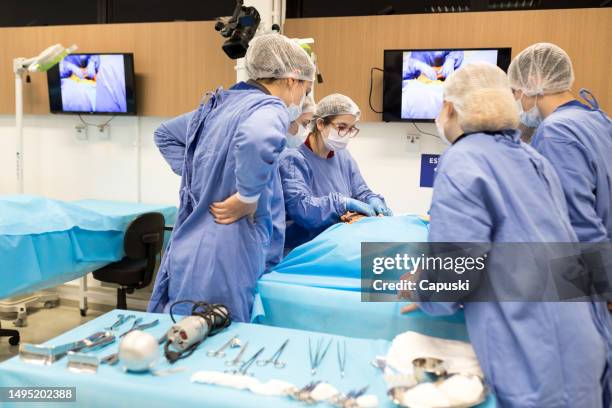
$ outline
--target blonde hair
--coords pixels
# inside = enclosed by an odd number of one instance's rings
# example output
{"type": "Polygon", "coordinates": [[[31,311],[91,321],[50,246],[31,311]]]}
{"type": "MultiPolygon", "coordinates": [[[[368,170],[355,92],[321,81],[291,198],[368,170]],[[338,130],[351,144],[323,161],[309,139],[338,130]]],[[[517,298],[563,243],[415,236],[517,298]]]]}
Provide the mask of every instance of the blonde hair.
{"type": "Polygon", "coordinates": [[[475,62],[460,68],[447,79],[444,85],[444,100],[452,103],[457,114],[459,125],[464,132],[493,131],[518,128],[519,122],[517,106],[505,73],[497,66],[483,62],[475,62]]]}

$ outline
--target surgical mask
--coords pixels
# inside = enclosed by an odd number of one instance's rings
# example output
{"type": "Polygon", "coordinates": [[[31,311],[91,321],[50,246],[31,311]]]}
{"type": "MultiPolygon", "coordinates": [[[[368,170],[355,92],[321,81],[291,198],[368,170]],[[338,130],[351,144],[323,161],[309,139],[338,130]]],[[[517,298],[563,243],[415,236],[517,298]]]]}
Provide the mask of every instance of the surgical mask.
{"type": "Polygon", "coordinates": [[[293,92],[292,94],[292,101],[289,107],[288,106],[289,118],[290,122],[296,121],[299,116],[300,116],[302,112],[302,107],[306,96],[304,93],[300,101],[299,105],[296,105],[293,101],[293,92]]]}
{"type": "Polygon", "coordinates": [[[332,151],[336,151],[341,150],[346,148],[350,140],[349,136],[342,137],[339,135],[338,130],[333,127],[330,127],[329,133],[323,140],[324,144],[328,149],[332,151]]]}
{"type": "Polygon", "coordinates": [[[308,131],[302,124],[298,124],[298,129],[295,135],[294,135],[287,131],[286,138],[287,140],[286,147],[291,148],[296,148],[303,144],[305,140],[308,135],[308,131]]]}
{"type": "Polygon", "coordinates": [[[438,134],[440,138],[445,144],[450,145],[452,144],[448,138],[447,137],[445,133],[443,124],[441,124],[437,117],[435,120],[435,124],[437,129],[438,134]]]}
{"type": "Polygon", "coordinates": [[[522,100],[522,96],[516,101],[517,105],[519,114],[520,121],[526,126],[532,128],[537,128],[542,120],[539,110],[537,106],[537,95],[536,100],[533,107],[528,111],[524,111],[521,101],[522,100]]]}

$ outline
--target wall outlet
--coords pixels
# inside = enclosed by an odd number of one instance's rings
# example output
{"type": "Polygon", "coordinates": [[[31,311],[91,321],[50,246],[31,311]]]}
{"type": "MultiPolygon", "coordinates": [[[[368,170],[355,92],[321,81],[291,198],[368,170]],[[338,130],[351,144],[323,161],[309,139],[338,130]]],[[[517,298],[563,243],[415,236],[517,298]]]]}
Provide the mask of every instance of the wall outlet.
{"type": "Polygon", "coordinates": [[[74,134],[76,139],[84,141],[84,140],[88,140],[88,129],[86,125],[80,123],[74,126],[74,134]]]}
{"type": "Polygon", "coordinates": [[[109,140],[111,139],[110,130],[110,126],[111,125],[108,124],[104,125],[96,126],[95,129],[96,134],[99,140],[109,140]]]}
{"type": "Polygon", "coordinates": [[[420,152],[421,150],[421,135],[417,133],[407,133],[406,138],[406,151],[409,152],[420,152]]]}

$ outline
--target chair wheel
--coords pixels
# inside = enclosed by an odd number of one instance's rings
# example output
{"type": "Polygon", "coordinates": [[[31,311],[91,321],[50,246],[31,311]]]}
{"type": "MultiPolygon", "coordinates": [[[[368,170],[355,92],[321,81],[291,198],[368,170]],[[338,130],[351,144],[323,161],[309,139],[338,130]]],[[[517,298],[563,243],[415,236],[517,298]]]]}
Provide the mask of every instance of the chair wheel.
{"type": "Polygon", "coordinates": [[[80,309],[80,315],[83,317],[85,317],[87,313],[87,309],[80,309]]]}
{"type": "Polygon", "coordinates": [[[17,346],[18,345],[20,341],[20,337],[18,336],[12,336],[14,337],[10,337],[8,341],[9,341],[9,344],[13,346],[17,346]]]}

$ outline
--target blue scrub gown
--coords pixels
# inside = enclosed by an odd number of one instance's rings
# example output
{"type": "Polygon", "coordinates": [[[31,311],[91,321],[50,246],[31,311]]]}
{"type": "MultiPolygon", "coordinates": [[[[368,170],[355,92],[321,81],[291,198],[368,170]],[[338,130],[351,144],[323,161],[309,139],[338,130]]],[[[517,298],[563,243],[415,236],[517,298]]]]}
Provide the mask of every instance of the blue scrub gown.
{"type": "Polygon", "coordinates": [[[285,247],[294,248],[310,240],[330,226],[338,222],[341,216],[347,212],[343,196],[366,202],[375,197],[382,199],[383,197],[372,192],[361,175],[358,166],[347,149],[337,151],[327,158],[321,158],[312,151],[306,143],[295,149],[286,149],[281,156],[280,163],[280,171],[287,218],[287,225],[285,237],[285,247]]]}
{"type": "MultiPolygon", "coordinates": [[[[592,243],[612,242],[612,122],[609,116],[599,108],[597,101],[588,91],[582,90],[581,95],[590,103],[591,107],[574,100],[559,107],[538,126],[532,141],[532,146],[552,163],[561,181],[569,211],[570,221],[580,241],[592,243]]],[[[598,305],[600,329],[608,338],[611,355],[608,360],[612,367],[612,319],[605,303],[601,301],[598,305]]],[[[608,250],[609,255],[608,264],[612,264],[612,250],[608,250]]],[[[612,372],[607,385],[612,389],[612,372]]]]}
{"type": "MultiPolygon", "coordinates": [[[[182,176],[180,194],[181,203],[176,224],[157,276],[148,311],[157,312],[166,311],[174,301],[191,299],[224,304],[229,307],[234,321],[249,321],[257,279],[263,273],[273,230],[272,209],[275,181],[278,176],[278,157],[285,144],[285,136],[289,123],[288,111],[282,101],[259,90],[239,86],[234,89],[218,91],[195,111],[163,123],[155,134],[157,146],[174,171],[182,176]],[[209,206],[214,202],[222,201],[237,192],[246,197],[259,196],[258,205],[253,221],[247,217],[229,225],[217,224],[209,211],[209,206]]],[[[175,312],[189,313],[188,309],[177,306],[175,312]]]]}
{"type": "MultiPolygon", "coordinates": [[[[463,306],[470,338],[487,380],[502,407],[564,407],[603,408],[607,350],[607,341],[597,328],[594,304],[590,302],[464,302],[463,306]]],[[[437,171],[432,201],[429,240],[433,242],[477,242],[490,243],[513,242],[576,242],[577,238],[570,223],[560,182],[549,162],[528,145],[520,142],[517,130],[492,134],[476,133],[467,135],[460,139],[442,155],[437,171]]],[[[506,262],[489,269],[488,278],[495,288],[500,288],[514,276],[520,276],[520,259],[506,259],[506,262]]],[[[419,305],[427,313],[438,315],[454,313],[461,306],[461,302],[449,303],[424,302],[419,305]]],[[[534,286],[539,285],[544,276],[532,276],[534,286]]],[[[495,248],[489,254],[489,262],[493,259],[495,248]]]]}
{"type": "Polygon", "coordinates": [[[559,107],[539,125],[532,140],[532,146],[551,162],[561,180],[569,210],[570,220],[581,242],[603,242],[612,240],[612,121],[603,111],[591,108],[577,101],[573,101],[559,107]]]}

